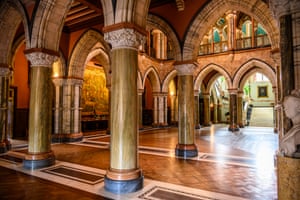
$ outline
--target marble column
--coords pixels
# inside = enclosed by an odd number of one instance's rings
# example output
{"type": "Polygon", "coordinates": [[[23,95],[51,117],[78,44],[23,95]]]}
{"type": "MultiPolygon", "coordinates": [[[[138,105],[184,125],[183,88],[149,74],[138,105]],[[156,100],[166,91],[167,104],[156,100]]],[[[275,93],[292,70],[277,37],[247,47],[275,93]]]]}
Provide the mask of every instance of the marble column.
{"type": "Polygon", "coordinates": [[[110,118],[111,112],[111,85],[107,85],[106,87],[107,87],[109,93],[108,96],[109,101],[108,102],[108,116],[107,118],[108,122],[108,126],[106,131],[106,135],[107,134],[109,135],[111,132],[111,116],[110,118]]]}
{"type": "Polygon", "coordinates": [[[243,91],[239,91],[238,93],[237,100],[237,123],[239,127],[240,128],[244,128],[243,115],[243,95],[244,95],[243,91]]]}
{"type": "Polygon", "coordinates": [[[158,116],[159,102],[158,95],[154,93],[153,94],[153,122],[152,126],[154,127],[158,127],[159,125],[158,120],[158,116]]]}
{"type": "Polygon", "coordinates": [[[274,113],[273,118],[274,116],[274,133],[277,133],[279,129],[279,123],[277,111],[276,105],[278,105],[278,100],[277,87],[274,87],[273,85],[272,91],[273,89],[274,97],[275,97],[274,100],[274,113]]]}
{"type": "Polygon", "coordinates": [[[203,93],[203,97],[204,111],[204,118],[203,125],[206,126],[210,126],[210,94],[208,93],[203,93]]]}
{"type": "Polygon", "coordinates": [[[195,114],[195,129],[199,129],[201,128],[200,123],[200,116],[199,111],[200,113],[199,106],[199,91],[197,90],[198,91],[194,91],[194,102],[195,108],[194,106],[195,114]]]}
{"type": "Polygon", "coordinates": [[[213,123],[216,124],[218,123],[218,104],[216,101],[213,105],[213,112],[214,110],[213,115],[214,113],[213,119],[213,123]]]}
{"type": "Polygon", "coordinates": [[[235,32],[236,30],[236,16],[235,11],[230,11],[229,15],[228,13],[226,20],[227,18],[228,30],[228,50],[232,50],[236,48],[236,44],[235,40],[236,36],[235,32]]]}
{"type": "Polygon", "coordinates": [[[175,118],[175,110],[176,106],[175,104],[176,100],[176,96],[173,94],[174,95],[170,95],[170,104],[171,114],[170,119],[171,117],[171,123],[172,125],[177,124],[175,118]]]}
{"type": "Polygon", "coordinates": [[[7,65],[0,65],[0,129],[1,133],[0,144],[0,153],[4,153],[9,150],[11,149],[11,144],[8,138],[8,120],[7,122],[8,114],[8,99],[9,81],[10,71],[7,65]]]}
{"type": "Polygon", "coordinates": [[[55,101],[54,110],[54,133],[52,136],[52,142],[74,142],[81,141],[83,137],[81,130],[81,114],[80,101],[81,91],[83,80],[71,78],[71,79],[65,78],[67,79],[55,78],[53,81],[55,88],[55,101]]]}
{"type": "Polygon", "coordinates": [[[43,50],[37,51],[29,49],[25,51],[25,55],[31,64],[30,89],[29,121],[28,153],[25,156],[23,163],[24,168],[31,169],[46,167],[55,164],[55,158],[54,154],[51,149],[51,141],[52,107],[53,85],[51,80],[52,70],[52,65],[57,57],[55,53],[51,54],[43,52],[43,50]]]}
{"type": "Polygon", "coordinates": [[[110,27],[105,27],[104,39],[112,45],[111,59],[112,61],[111,103],[111,129],[110,152],[110,166],[105,176],[104,183],[104,188],[108,191],[118,194],[134,192],[143,188],[143,175],[138,162],[138,96],[137,83],[138,57],[138,47],[144,36],[136,28],[123,28],[112,26],[110,27]]]}
{"type": "Polygon", "coordinates": [[[230,96],[229,102],[230,106],[229,105],[230,110],[229,111],[230,115],[229,126],[228,130],[233,132],[235,131],[239,131],[239,127],[237,123],[237,89],[228,89],[230,96]]]}
{"type": "Polygon", "coordinates": [[[138,114],[139,124],[138,122],[139,126],[139,129],[143,129],[143,108],[142,101],[144,90],[138,90],[138,114]]]}
{"type": "Polygon", "coordinates": [[[194,99],[193,82],[193,78],[194,64],[183,64],[181,65],[176,65],[175,68],[178,73],[178,114],[179,120],[178,139],[178,143],[175,149],[176,156],[184,157],[185,158],[190,157],[194,157],[198,156],[198,151],[197,147],[194,142],[195,141],[194,130],[195,129],[194,122],[195,124],[194,115],[194,99]]]}

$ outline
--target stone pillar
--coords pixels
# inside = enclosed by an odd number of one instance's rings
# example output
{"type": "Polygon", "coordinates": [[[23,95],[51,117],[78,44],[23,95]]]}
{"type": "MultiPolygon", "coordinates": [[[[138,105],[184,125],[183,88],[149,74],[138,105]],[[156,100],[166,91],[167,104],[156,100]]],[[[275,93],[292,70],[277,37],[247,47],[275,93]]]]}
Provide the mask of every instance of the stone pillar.
{"type": "Polygon", "coordinates": [[[199,111],[200,113],[199,106],[199,92],[198,90],[196,91],[195,89],[194,94],[194,102],[195,108],[194,106],[195,112],[195,129],[199,129],[201,128],[200,123],[200,118],[199,111]]]}
{"type": "Polygon", "coordinates": [[[112,62],[111,103],[111,129],[110,152],[110,167],[107,171],[104,181],[104,188],[109,191],[117,194],[134,192],[143,188],[143,175],[138,162],[138,98],[137,83],[138,57],[138,47],[143,37],[134,24],[128,28],[124,25],[124,28],[121,23],[120,26],[113,26],[105,27],[104,31],[105,33],[104,37],[112,46],[111,58],[112,62]]]}
{"type": "Polygon", "coordinates": [[[273,114],[274,120],[274,132],[277,133],[279,129],[279,120],[278,122],[279,117],[277,111],[278,113],[276,106],[278,104],[278,100],[277,87],[275,87],[273,86],[272,90],[274,94],[274,116],[273,114]]]}
{"type": "Polygon", "coordinates": [[[29,118],[28,152],[26,155],[23,164],[24,168],[33,169],[45,167],[55,164],[55,158],[54,154],[51,150],[51,143],[52,107],[53,87],[51,79],[52,71],[52,65],[57,57],[56,53],[51,51],[51,54],[45,53],[43,49],[39,51],[29,49],[25,51],[26,58],[31,62],[30,95],[29,118]]]}
{"type": "MultiPolygon", "coordinates": [[[[279,70],[277,71],[278,83],[278,96],[277,115],[279,112],[279,141],[288,132],[291,127],[291,122],[285,115],[281,106],[283,102],[284,97],[290,94],[293,89],[300,89],[300,81],[299,77],[300,71],[300,48],[299,50],[300,42],[300,26],[299,22],[300,16],[300,6],[299,1],[277,0],[270,0],[270,7],[278,20],[280,28],[280,53],[281,67],[278,65],[279,70]]],[[[293,200],[300,199],[300,190],[299,185],[300,181],[299,166],[299,159],[277,156],[278,194],[278,200],[283,200],[288,199],[293,200]]]]}
{"type": "Polygon", "coordinates": [[[237,123],[239,127],[240,128],[244,128],[243,115],[243,91],[239,91],[238,93],[237,100],[237,123]]]}
{"type": "Polygon", "coordinates": [[[176,156],[184,157],[185,158],[198,156],[198,152],[197,147],[194,142],[195,138],[194,137],[194,128],[195,130],[194,122],[195,124],[194,115],[194,102],[193,79],[193,74],[194,68],[193,64],[183,64],[175,66],[176,71],[177,69],[178,75],[178,115],[179,119],[178,142],[175,151],[176,156]]]}
{"type": "Polygon", "coordinates": [[[142,102],[143,92],[145,91],[141,90],[138,90],[138,114],[139,124],[138,122],[139,126],[139,129],[143,129],[143,107],[142,102]]]}
{"type": "Polygon", "coordinates": [[[54,78],[53,81],[55,87],[55,91],[54,122],[54,133],[52,136],[52,142],[72,142],[81,141],[83,137],[81,130],[81,113],[80,102],[81,90],[83,81],[79,79],[68,79],[54,78]]]}
{"type": "Polygon", "coordinates": [[[173,95],[170,95],[170,102],[171,116],[170,115],[171,119],[171,123],[172,125],[177,124],[175,118],[175,114],[176,110],[175,112],[176,107],[175,102],[176,104],[176,97],[173,93],[173,95]]]}
{"type": "Polygon", "coordinates": [[[203,97],[204,109],[204,122],[203,120],[204,126],[210,126],[210,94],[208,93],[203,93],[203,97]]]}
{"type": "Polygon", "coordinates": [[[216,102],[214,102],[213,107],[214,112],[212,113],[214,114],[213,118],[213,122],[214,124],[218,123],[218,103],[216,102]]]}
{"type": "Polygon", "coordinates": [[[233,132],[235,131],[239,131],[239,127],[237,123],[237,89],[228,89],[228,90],[230,94],[229,105],[230,103],[229,109],[230,117],[229,126],[228,130],[233,132]]]}
{"type": "Polygon", "coordinates": [[[106,86],[108,90],[108,100],[109,98],[108,103],[108,116],[107,118],[108,122],[108,126],[106,132],[106,134],[110,134],[111,130],[111,117],[110,119],[111,111],[111,85],[108,85],[106,86]]]}
{"type": "Polygon", "coordinates": [[[153,93],[153,122],[152,126],[154,127],[158,127],[159,126],[158,119],[158,115],[159,111],[158,113],[159,106],[159,102],[158,95],[155,93],[153,93]]]}
{"type": "Polygon", "coordinates": [[[9,81],[10,71],[7,65],[0,65],[0,129],[1,133],[0,144],[0,153],[4,153],[9,150],[11,149],[11,144],[8,138],[8,120],[7,122],[8,114],[8,99],[9,81]]]}
{"type": "Polygon", "coordinates": [[[226,20],[227,18],[228,28],[228,50],[232,50],[236,48],[236,33],[235,35],[236,29],[236,16],[235,11],[230,11],[232,12],[228,14],[226,20]]]}

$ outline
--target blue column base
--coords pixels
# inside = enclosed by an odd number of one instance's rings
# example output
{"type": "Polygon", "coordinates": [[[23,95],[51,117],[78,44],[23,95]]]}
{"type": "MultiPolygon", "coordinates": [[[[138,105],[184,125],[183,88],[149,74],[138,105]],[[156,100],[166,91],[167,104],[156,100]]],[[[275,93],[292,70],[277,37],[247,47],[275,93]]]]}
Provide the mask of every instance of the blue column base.
{"type": "Polygon", "coordinates": [[[29,169],[32,170],[41,168],[48,167],[55,164],[55,157],[53,156],[54,157],[49,157],[45,159],[39,160],[23,160],[23,166],[25,169],[29,169]]]}
{"type": "Polygon", "coordinates": [[[175,155],[179,157],[189,158],[198,156],[198,152],[197,149],[192,150],[176,149],[175,150],[175,155]]]}
{"type": "Polygon", "coordinates": [[[144,177],[142,176],[138,177],[137,179],[129,180],[124,180],[122,181],[118,180],[114,180],[110,179],[105,176],[104,181],[104,189],[108,191],[117,194],[122,194],[135,192],[143,188],[144,177]]]}

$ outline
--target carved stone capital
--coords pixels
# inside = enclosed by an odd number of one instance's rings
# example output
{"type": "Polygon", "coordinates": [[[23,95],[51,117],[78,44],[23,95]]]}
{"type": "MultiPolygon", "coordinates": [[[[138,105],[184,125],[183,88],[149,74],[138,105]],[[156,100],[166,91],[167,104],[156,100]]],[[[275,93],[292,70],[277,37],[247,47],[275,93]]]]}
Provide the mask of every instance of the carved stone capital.
{"type": "Polygon", "coordinates": [[[0,68],[0,77],[8,77],[10,74],[11,73],[9,68],[1,67],[0,68]]]}
{"type": "Polygon", "coordinates": [[[54,55],[52,55],[42,52],[31,52],[27,54],[25,54],[27,58],[30,62],[31,63],[31,67],[47,67],[51,68],[54,61],[56,61],[58,57],[54,55]]]}
{"type": "Polygon", "coordinates": [[[114,30],[110,32],[108,32],[104,34],[104,39],[111,44],[113,49],[124,48],[129,48],[131,49],[138,50],[139,45],[143,43],[145,39],[143,35],[134,29],[128,28],[121,28],[123,29],[114,30]]]}
{"type": "Polygon", "coordinates": [[[183,64],[181,65],[176,65],[175,68],[177,71],[179,76],[188,75],[193,75],[195,67],[193,64],[183,64]]]}
{"type": "Polygon", "coordinates": [[[270,7],[275,17],[279,19],[282,16],[287,15],[298,12],[300,11],[300,4],[298,0],[270,0],[270,7]]]}

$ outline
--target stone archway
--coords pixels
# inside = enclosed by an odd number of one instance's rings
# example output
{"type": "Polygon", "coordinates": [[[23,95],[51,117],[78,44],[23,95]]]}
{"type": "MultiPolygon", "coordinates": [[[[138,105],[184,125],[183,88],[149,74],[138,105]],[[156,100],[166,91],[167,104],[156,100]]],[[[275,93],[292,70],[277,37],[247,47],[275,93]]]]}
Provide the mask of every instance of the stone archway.
{"type": "Polygon", "coordinates": [[[183,57],[187,60],[192,60],[196,58],[198,54],[198,48],[203,37],[206,32],[200,30],[208,30],[212,24],[214,24],[220,16],[215,13],[224,13],[229,10],[236,10],[241,11],[250,16],[254,16],[255,20],[263,25],[269,35],[271,44],[274,49],[279,47],[279,34],[276,22],[267,4],[260,0],[259,1],[241,0],[213,0],[207,4],[195,18],[187,32],[183,49],[183,57]]]}

